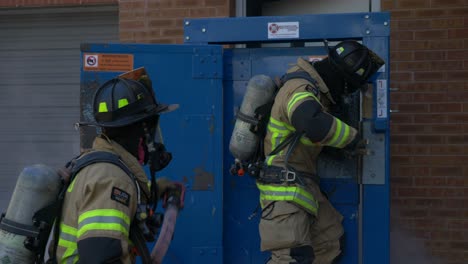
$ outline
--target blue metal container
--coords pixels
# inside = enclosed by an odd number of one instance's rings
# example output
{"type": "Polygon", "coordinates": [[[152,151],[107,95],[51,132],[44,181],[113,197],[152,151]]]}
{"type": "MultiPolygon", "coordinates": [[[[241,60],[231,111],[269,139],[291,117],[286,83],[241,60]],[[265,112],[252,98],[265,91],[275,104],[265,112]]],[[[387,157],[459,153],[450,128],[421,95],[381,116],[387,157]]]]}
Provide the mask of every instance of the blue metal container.
{"type": "MultiPolygon", "coordinates": [[[[184,182],[187,187],[185,206],[179,217],[173,242],[165,259],[166,263],[264,263],[270,256],[259,251],[258,215],[251,217],[257,206],[259,197],[254,181],[247,176],[239,177],[230,175],[229,169],[234,159],[227,149],[235,120],[234,116],[242,101],[247,82],[255,74],[265,74],[272,77],[281,76],[299,56],[311,59],[324,55],[323,40],[334,41],[349,39],[360,40],[385,60],[386,66],[376,76],[366,114],[358,107],[355,113],[361,119],[364,136],[371,140],[370,147],[372,154],[364,158],[361,167],[356,164],[325,165],[322,177],[322,189],[330,195],[330,200],[345,217],[343,222],[346,234],[345,249],[339,263],[354,264],[389,263],[389,88],[389,13],[357,13],[351,14],[309,15],[303,16],[195,19],[185,20],[185,45],[99,44],[82,44],[81,103],[84,121],[92,118],[90,110],[93,92],[100,84],[130,68],[145,67],[153,81],[153,87],[159,101],[166,103],[177,103],[181,105],[177,111],[161,116],[161,125],[165,143],[174,156],[172,163],[158,175],[184,182]],[[261,43],[293,43],[286,46],[267,47],[261,43]],[[293,27],[293,31],[277,36],[283,26],[293,27]],[[220,44],[247,44],[246,47],[226,48],[220,44]],[[118,66],[106,67],[110,63],[118,66]]],[[[88,129],[82,131],[82,146],[87,147],[96,131],[88,129]]],[[[357,97],[357,103],[366,101],[357,97]]]]}

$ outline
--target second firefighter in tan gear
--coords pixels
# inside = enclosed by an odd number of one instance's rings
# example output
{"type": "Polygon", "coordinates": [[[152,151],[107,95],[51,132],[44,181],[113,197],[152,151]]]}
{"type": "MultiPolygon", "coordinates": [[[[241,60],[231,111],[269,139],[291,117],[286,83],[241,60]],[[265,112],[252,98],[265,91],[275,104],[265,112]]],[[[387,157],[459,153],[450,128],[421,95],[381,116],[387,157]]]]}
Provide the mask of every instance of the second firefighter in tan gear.
{"type": "MultiPolygon", "coordinates": [[[[316,66],[299,57],[296,65],[289,69],[287,73],[296,72],[305,72],[311,76],[314,82],[303,78],[296,78],[287,80],[276,95],[270,118],[264,143],[264,149],[266,154],[264,175],[257,180],[257,186],[259,190],[262,209],[262,215],[259,226],[262,251],[271,251],[271,257],[267,264],[287,264],[291,263],[312,264],[331,264],[341,252],[340,241],[344,233],[342,223],[343,217],[331,204],[320,190],[317,173],[317,159],[324,146],[343,148],[356,140],[357,130],[329,113],[329,106],[334,103],[338,96],[331,91],[337,87],[329,87],[333,85],[345,86],[344,82],[335,82],[325,74],[321,74],[316,66]],[[297,135],[302,135],[295,146],[291,151],[286,147],[276,154],[268,155],[293,133],[297,135]],[[285,177],[279,182],[266,181],[269,171],[276,171],[279,177],[285,177]]],[[[372,69],[365,78],[369,77],[378,69],[372,69]]],[[[374,64],[367,66],[377,68],[374,64]]],[[[338,75],[334,73],[328,76],[338,75]]]]}

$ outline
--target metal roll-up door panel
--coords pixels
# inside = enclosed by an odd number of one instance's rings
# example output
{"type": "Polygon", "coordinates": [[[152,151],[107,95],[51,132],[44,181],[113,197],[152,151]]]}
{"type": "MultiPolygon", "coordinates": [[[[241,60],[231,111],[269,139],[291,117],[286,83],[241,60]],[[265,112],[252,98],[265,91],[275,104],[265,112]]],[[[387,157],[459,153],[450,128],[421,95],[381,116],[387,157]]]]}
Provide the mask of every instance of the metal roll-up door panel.
{"type": "Polygon", "coordinates": [[[37,163],[42,163],[57,168],[79,152],[79,134],[72,125],[80,119],[80,43],[85,42],[118,42],[118,7],[108,7],[40,8],[25,10],[14,9],[0,11],[0,183],[0,211],[5,211],[19,174],[25,166],[37,163]]]}

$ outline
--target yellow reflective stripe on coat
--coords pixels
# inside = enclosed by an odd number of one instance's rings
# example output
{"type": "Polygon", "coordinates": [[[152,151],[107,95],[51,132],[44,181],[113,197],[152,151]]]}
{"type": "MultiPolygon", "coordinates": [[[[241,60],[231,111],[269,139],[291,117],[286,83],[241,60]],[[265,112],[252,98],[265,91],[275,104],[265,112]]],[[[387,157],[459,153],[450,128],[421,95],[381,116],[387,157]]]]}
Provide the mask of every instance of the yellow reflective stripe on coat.
{"type": "MultiPolygon", "coordinates": [[[[273,150],[291,133],[295,131],[294,127],[270,117],[270,119],[267,128],[272,134],[271,138],[271,142],[272,150],[273,150]]],[[[272,155],[267,157],[266,161],[268,165],[272,164],[273,160],[276,155],[272,155]]],[[[283,150],[278,153],[279,154],[283,152],[283,150]]]]}
{"type": "Polygon", "coordinates": [[[260,200],[271,201],[290,201],[295,203],[306,209],[312,213],[312,214],[316,215],[318,210],[318,203],[312,194],[308,192],[299,186],[287,186],[267,185],[261,184],[257,182],[257,186],[260,192],[260,200]]]}
{"type": "Polygon", "coordinates": [[[60,263],[67,264],[73,264],[78,262],[79,256],[78,258],[77,245],[77,229],[61,223],[60,226],[60,231],[58,243],[58,246],[64,247],[65,251],[60,261],[60,263]]]}
{"type": "Polygon", "coordinates": [[[346,124],[340,120],[334,117],[335,125],[336,123],[335,130],[332,137],[328,142],[324,142],[324,145],[335,147],[343,147],[344,143],[348,141],[350,136],[350,127],[346,124]]]}
{"type": "Polygon", "coordinates": [[[287,108],[287,114],[289,121],[291,118],[291,111],[295,104],[301,100],[305,98],[310,97],[314,99],[320,104],[320,102],[316,96],[313,93],[309,92],[300,92],[293,95],[293,96],[288,103],[287,108]]]}
{"type": "Polygon", "coordinates": [[[95,210],[87,211],[79,216],[78,221],[78,228],[77,237],[80,237],[89,231],[101,230],[116,231],[122,233],[126,236],[128,236],[130,223],[130,217],[123,212],[115,209],[97,209],[95,210]]]}

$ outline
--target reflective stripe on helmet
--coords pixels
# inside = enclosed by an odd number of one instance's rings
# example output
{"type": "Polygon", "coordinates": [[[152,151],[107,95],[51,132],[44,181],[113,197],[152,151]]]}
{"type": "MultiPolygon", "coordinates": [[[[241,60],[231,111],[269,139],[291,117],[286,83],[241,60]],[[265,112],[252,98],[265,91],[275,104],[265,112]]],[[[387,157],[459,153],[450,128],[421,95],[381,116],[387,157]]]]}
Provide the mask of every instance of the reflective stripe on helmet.
{"type": "Polygon", "coordinates": [[[108,112],[108,110],[106,102],[101,102],[100,101],[99,106],[98,112],[100,113],[104,112],[108,112]]]}
{"type": "Polygon", "coordinates": [[[118,108],[121,108],[129,104],[128,100],[125,98],[121,99],[119,99],[118,102],[118,108]]]}
{"type": "MultiPolygon", "coordinates": [[[[289,201],[293,202],[306,209],[314,215],[316,215],[319,207],[318,203],[312,194],[301,187],[296,185],[292,186],[265,185],[264,185],[257,182],[257,186],[260,192],[260,201],[289,201]]],[[[263,209],[263,203],[261,203],[262,207],[263,209]]]]}

